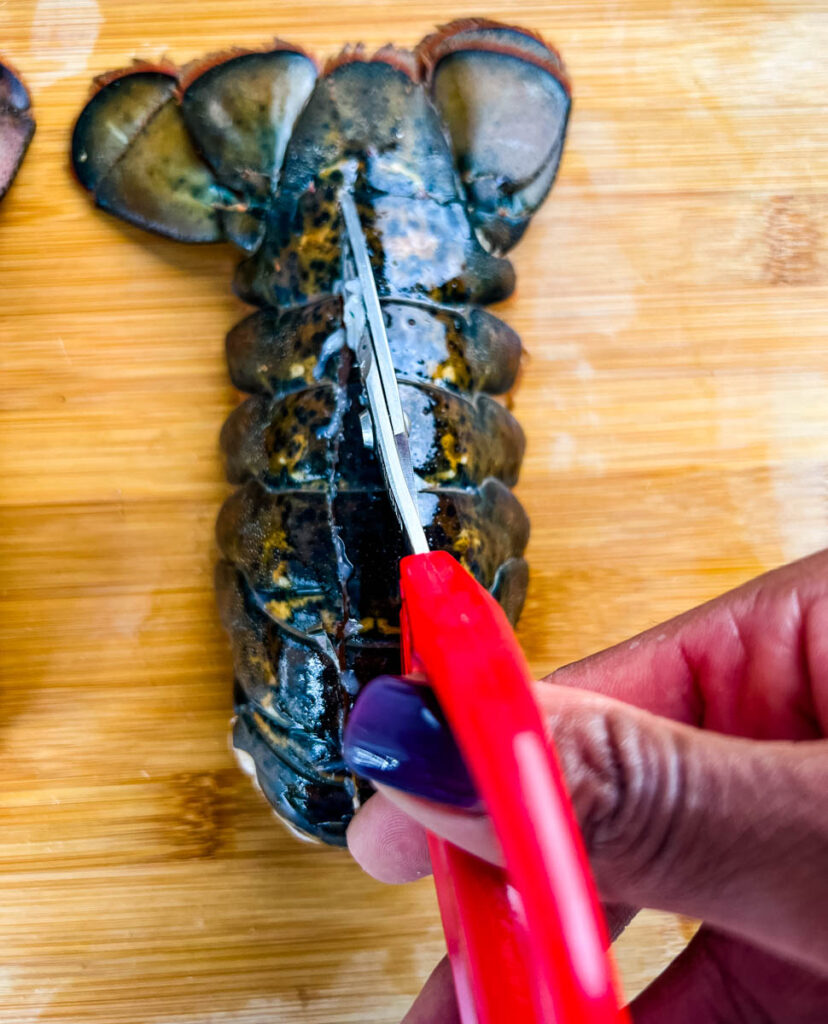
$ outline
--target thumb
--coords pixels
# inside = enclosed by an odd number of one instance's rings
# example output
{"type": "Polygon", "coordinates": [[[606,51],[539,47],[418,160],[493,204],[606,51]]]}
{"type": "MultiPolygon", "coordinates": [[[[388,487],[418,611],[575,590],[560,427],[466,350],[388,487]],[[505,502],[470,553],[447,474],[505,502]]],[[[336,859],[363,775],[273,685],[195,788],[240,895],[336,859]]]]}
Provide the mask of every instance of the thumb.
{"type": "Polygon", "coordinates": [[[824,970],[828,965],[828,883],[824,868],[828,845],[828,811],[824,798],[828,781],[828,742],[760,742],[705,732],[596,695],[586,699],[581,691],[548,687],[541,698],[591,860],[599,890],[605,899],[667,910],[699,918],[779,954],[824,970]]]}
{"type": "MultiPolygon", "coordinates": [[[[824,869],[828,838],[828,742],[759,742],[705,733],[596,694],[547,684],[538,691],[587,847],[601,897],[606,901],[659,908],[702,919],[783,955],[825,970],[828,965],[828,876],[824,869]]],[[[386,798],[426,828],[489,860],[501,862],[496,838],[448,730],[428,689],[385,677],[368,685],[357,702],[346,733],[346,757],[352,769],[380,784],[386,798]]],[[[348,839],[352,850],[367,849],[357,816],[348,839]]],[[[372,815],[371,829],[381,828],[381,816],[372,815]]]]}

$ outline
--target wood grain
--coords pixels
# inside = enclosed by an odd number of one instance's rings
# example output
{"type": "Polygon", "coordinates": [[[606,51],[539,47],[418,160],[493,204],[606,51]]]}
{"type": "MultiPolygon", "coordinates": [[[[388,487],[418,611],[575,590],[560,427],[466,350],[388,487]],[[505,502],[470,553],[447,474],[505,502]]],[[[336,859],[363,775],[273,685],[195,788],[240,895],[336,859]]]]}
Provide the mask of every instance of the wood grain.
{"type": "MultiPolygon", "coordinates": [[[[520,491],[533,522],[531,593],[520,634],[538,673],[630,635],[753,575],[826,544],[828,122],[826,118],[828,23],[823,3],[630,0],[526,0],[482,9],[470,3],[220,3],[215,0],[15,0],[0,7],[0,46],[32,86],[39,128],[26,164],[0,212],[0,742],[0,1021],[148,1024],[392,1022],[401,1016],[441,950],[431,886],[384,887],[369,880],[342,853],[298,844],[284,833],[235,767],[227,747],[230,667],[211,592],[213,518],[225,491],[216,442],[219,425],[236,400],[223,367],[223,334],[245,309],[229,292],[233,254],[226,248],[188,248],[143,235],[93,211],[67,172],[67,137],[92,75],[139,57],[186,59],[233,44],[257,44],[277,34],[328,55],[347,40],[409,43],[449,16],[482,13],[536,27],[563,49],[575,82],[576,108],[559,184],[515,255],[520,287],[503,309],[530,351],[514,407],[530,438],[520,491]]],[[[645,913],[620,942],[617,955],[627,992],[637,991],[687,941],[690,925],[645,913]]]]}

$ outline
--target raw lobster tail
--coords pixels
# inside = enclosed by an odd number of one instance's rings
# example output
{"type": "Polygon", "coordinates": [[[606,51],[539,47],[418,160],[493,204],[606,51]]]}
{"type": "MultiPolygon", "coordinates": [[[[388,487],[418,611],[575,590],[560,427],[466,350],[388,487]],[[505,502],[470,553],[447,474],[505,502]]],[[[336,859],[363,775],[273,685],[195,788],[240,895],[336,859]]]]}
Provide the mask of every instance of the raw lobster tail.
{"type": "Polygon", "coordinates": [[[0,63],[0,200],[5,195],[16,175],[35,130],[35,123],[30,112],[30,100],[27,90],[19,78],[10,67],[0,63]]]}
{"type": "Polygon", "coordinates": [[[513,386],[522,349],[513,330],[478,305],[505,298],[515,285],[511,264],[498,256],[517,240],[553,182],[561,154],[570,94],[558,56],[533,34],[485,21],[462,21],[438,31],[411,53],[388,47],[368,58],[359,47],[345,50],[318,74],[310,58],[289,45],[210,58],[183,71],[142,65],[104,77],[76,124],[72,153],[77,176],[102,207],[136,224],[186,242],[232,240],[245,251],[234,282],[241,297],[262,308],[229,331],[226,354],[234,384],[251,395],[229,418],[221,434],[230,480],[239,487],[220,512],[216,533],[223,557],[216,573],[220,605],[233,644],[236,680],[234,741],[281,817],[303,833],[340,845],[354,808],[370,791],[345,770],[340,748],[344,721],[359,686],[377,674],[400,670],[397,565],[405,551],[372,446],[345,291],[339,190],[351,187],[367,237],[406,415],[423,524],[431,547],[447,549],[495,594],[515,621],[526,591],[528,520],[510,490],[517,478],[525,442],[518,423],[494,397],[513,386]]]}

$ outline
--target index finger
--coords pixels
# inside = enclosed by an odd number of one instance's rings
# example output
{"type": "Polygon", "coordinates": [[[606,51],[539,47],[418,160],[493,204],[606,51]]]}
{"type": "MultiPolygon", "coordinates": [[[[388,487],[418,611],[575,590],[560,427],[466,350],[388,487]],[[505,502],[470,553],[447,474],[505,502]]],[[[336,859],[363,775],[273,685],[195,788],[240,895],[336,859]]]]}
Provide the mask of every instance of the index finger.
{"type": "Polygon", "coordinates": [[[675,720],[719,732],[759,739],[809,739],[825,735],[828,724],[828,549],[752,580],[743,586],[611,648],[553,672],[546,681],[599,692],[675,720]]]}

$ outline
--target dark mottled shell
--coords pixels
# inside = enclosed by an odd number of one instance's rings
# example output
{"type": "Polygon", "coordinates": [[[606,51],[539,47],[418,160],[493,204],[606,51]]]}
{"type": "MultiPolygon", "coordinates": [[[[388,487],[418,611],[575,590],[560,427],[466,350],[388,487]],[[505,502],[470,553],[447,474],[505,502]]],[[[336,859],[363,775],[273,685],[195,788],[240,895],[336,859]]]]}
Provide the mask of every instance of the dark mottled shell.
{"type": "MultiPolygon", "coordinates": [[[[256,395],[245,401],[229,418],[222,432],[222,446],[227,459],[228,480],[236,484],[255,476],[273,490],[296,487],[329,489],[335,465],[330,436],[333,431],[341,437],[333,486],[338,490],[384,487],[375,459],[365,454],[360,413],[364,402],[360,383],[354,380],[344,393],[329,383],[319,384],[273,399],[256,395]]],[[[410,422],[409,440],[415,474],[429,487],[475,487],[491,476],[511,486],[515,485],[524,447],[523,434],[517,422],[503,406],[485,395],[465,396],[426,384],[400,383],[402,407],[410,422]]]]}
{"type": "Polygon", "coordinates": [[[0,63],[0,200],[4,196],[16,175],[35,130],[35,123],[30,112],[30,101],[28,93],[22,82],[10,67],[0,63]]]}
{"type": "MultiPolygon", "coordinates": [[[[376,192],[367,187],[356,189],[357,204],[371,254],[380,296],[412,295],[443,302],[487,303],[507,298],[515,286],[512,264],[487,253],[477,239],[462,203],[376,192]]],[[[282,194],[267,215],[264,242],[253,257],[239,265],[235,281],[238,294],[248,302],[280,308],[310,302],[331,294],[341,278],[340,257],[343,226],[336,196],[343,179],[337,170],[317,183],[313,191],[282,194]]]]}
{"type": "MultiPolygon", "coordinates": [[[[518,372],[521,353],[520,338],[507,324],[481,308],[457,306],[440,308],[428,302],[383,299],[382,304],[390,347],[400,379],[426,382],[453,390],[502,394],[512,387],[518,372]]],[[[337,380],[343,346],[342,302],[338,296],[281,311],[265,309],[241,321],[227,336],[227,360],[233,384],[242,391],[278,394],[306,387],[320,380],[337,380]]]]}
{"type": "Polygon", "coordinates": [[[360,49],[345,51],[318,76],[312,60],[288,44],[209,57],[185,70],[141,65],[106,77],[76,123],[72,155],[79,179],[101,206],[134,223],[185,241],[232,240],[248,253],[236,271],[236,291],[260,309],[229,331],[226,354],[233,383],[250,395],[229,417],[220,436],[229,480],[238,486],[220,511],[216,532],[222,556],[216,578],[221,614],[234,650],[236,716],[233,741],[281,817],[304,833],[341,845],[354,807],[371,791],[346,771],[340,747],[344,722],[359,687],[377,674],[400,670],[398,562],[406,550],[374,453],[362,382],[345,329],[343,233],[337,195],[345,183],[353,189],[368,243],[410,435],[421,517],[431,547],[448,550],[493,594],[516,622],[526,592],[528,520],[512,493],[525,447],[521,428],[496,397],[512,387],[519,367],[521,343],[510,327],[478,306],[506,297],[515,286],[511,263],[498,256],[518,238],[555,177],[568,116],[569,92],[558,56],[533,34],[483,21],[463,21],[425,39],[414,55],[388,48],[368,59],[360,49]]]}

